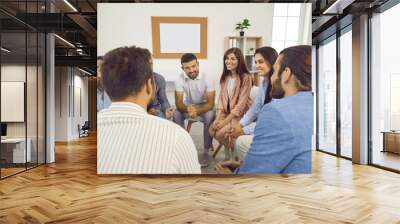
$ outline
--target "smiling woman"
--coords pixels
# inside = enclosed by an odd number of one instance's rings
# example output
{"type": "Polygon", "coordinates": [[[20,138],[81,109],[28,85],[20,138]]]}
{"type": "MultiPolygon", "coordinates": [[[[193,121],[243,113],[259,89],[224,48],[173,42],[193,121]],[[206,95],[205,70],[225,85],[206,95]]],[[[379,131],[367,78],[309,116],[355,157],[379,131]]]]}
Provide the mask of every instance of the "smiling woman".
{"type": "MultiPolygon", "coordinates": [[[[226,147],[233,147],[233,142],[227,134],[233,126],[237,124],[241,118],[249,108],[251,104],[250,93],[252,86],[252,80],[244,60],[243,52],[238,48],[230,48],[225,53],[223,58],[224,60],[224,68],[220,80],[221,90],[218,107],[216,118],[210,129],[210,134],[226,147]]],[[[227,154],[226,159],[230,160],[232,156],[227,154]]]]}

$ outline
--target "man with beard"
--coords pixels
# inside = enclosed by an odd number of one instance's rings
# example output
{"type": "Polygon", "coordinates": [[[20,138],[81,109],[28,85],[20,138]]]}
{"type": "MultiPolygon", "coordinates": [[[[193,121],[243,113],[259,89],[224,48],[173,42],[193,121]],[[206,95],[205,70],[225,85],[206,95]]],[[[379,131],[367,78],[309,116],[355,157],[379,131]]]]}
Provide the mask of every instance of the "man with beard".
{"type": "Polygon", "coordinates": [[[215,89],[213,79],[205,73],[199,73],[199,63],[196,56],[191,53],[187,53],[181,56],[181,66],[183,73],[178,78],[175,83],[175,102],[177,109],[174,115],[174,121],[179,125],[184,128],[184,121],[189,118],[193,119],[200,117],[204,125],[203,130],[204,150],[200,157],[200,164],[204,167],[208,166],[210,162],[209,150],[212,148],[212,138],[208,131],[215,117],[214,105],[215,97],[215,89]]]}
{"type": "Polygon", "coordinates": [[[105,89],[112,101],[110,107],[98,113],[97,166],[97,174],[197,174],[201,173],[200,167],[195,146],[189,134],[179,126],[174,123],[147,113],[148,106],[155,96],[155,82],[152,67],[150,63],[151,59],[150,52],[146,49],[135,47],[121,47],[108,52],[104,57],[102,68],[102,79],[105,89]]]}
{"type": "Polygon", "coordinates": [[[260,112],[257,122],[254,135],[253,143],[242,164],[236,161],[227,161],[216,165],[217,173],[230,173],[234,172],[240,174],[296,173],[311,173],[311,141],[313,125],[313,96],[311,90],[311,46],[301,46],[287,47],[279,55],[273,67],[274,72],[271,78],[272,86],[271,95],[274,100],[270,103],[265,105],[260,112]]]}
{"type": "MultiPolygon", "coordinates": [[[[149,104],[148,109],[148,113],[162,118],[171,119],[174,113],[174,109],[170,106],[166,93],[166,83],[165,79],[162,75],[155,72],[153,72],[154,77],[156,86],[156,91],[155,96],[152,102],[149,104]]],[[[150,64],[151,64],[153,68],[153,62],[154,61],[150,60],[150,64]]]]}

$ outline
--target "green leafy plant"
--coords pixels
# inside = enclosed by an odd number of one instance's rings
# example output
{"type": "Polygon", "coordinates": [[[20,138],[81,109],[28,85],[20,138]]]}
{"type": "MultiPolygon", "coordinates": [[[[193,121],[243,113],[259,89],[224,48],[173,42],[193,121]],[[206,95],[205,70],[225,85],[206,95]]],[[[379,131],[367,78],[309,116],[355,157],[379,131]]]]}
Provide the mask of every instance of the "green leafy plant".
{"type": "Polygon", "coordinates": [[[235,31],[236,30],[241,32],[244,31],[246,29],[247,29],[252,25],[248,22],[250,21],[246,18],[241,22],[238,22],[236,25],[235,31]]]}

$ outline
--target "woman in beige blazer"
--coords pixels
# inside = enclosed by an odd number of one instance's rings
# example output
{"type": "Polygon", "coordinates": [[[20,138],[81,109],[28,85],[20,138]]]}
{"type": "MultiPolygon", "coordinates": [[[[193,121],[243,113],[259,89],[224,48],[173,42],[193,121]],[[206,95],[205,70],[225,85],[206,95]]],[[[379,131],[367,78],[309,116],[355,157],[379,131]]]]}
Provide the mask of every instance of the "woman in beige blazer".
{"type": "Polygon", "coordinates": [[[232,140],[228,138],[227,132],[230,131],[231,127],[238,123],[249,108],[251,104],[250,93],[252,86],[252,79],[245,62],[243,54],[239,48],[229,48],[224,55],[224,67],[220,82],[221,87],[220,92],[217,114],[216,118],[209,130],[210,134],[220,142],[226,146],[232,145],[232,140]]]}

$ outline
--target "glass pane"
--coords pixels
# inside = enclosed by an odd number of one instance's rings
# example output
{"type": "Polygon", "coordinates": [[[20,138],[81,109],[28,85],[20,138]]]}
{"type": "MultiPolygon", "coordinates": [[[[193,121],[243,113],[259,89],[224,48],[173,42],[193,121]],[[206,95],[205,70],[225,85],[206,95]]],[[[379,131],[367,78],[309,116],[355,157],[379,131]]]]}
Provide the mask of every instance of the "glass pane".
{"type": "Polygon", "coordinates": [[[286,32],[286,28],[287,18],[285,17],[274,17],[273,20],[273,25],[272,40],[285,40],[286,32]]]}
{"type": "Polygon", "coordinates": [[[1,38],[1,47],[8,50],[1,50],[1,104],[0,108],[1,112],[2,133],[1,146],[1,168],[2,178],[25,170],[25,166],[26,160],[30,158],[29,154],[30,150],[26,151],[26,135],[25,110],[26,72],[26,35],[24,31],[19,33],[2,33],[1,38]]]}
{"type": "Polygon", "coordinates": [[[336,41],[334,40],[319,47],[318,58],[319,67],[318,72],[318,106],[319,104],[318,113],[319,117],[318,132],[318,145],[319,149],[332,153],[336,153],[336,41]]]}
{"type": "Polygon", "coordinates": [[[352,32],[350,31],[340,37],[340,66],[341,70],[340,75],[340,109],[341,131],[341,155],[351,158],[352,156],[352,32]]]}
{"type": "Polygon", "coordinates": [[[301,4],[297,3],[291,3],[290,5],[289,3],[288,12],[288,16],[300,16],[300,10],[301,4]]]}
{"type": "Polygon", "coordinates": [[[287,16],[288,4],[286,3],[275,3],[274,6],[274,16],[287,16]]]}
{"type": "Polygon", "coordinates": [[[371,82],[372,88],[372,95],[371,106],[372,110],[371,114],[372,124],[372,145],[373,150],[372,159],[372,163],[393,169],[400,170],[400,125],[399,100],[400,90],[399,86],[400,74],[400,69],[398,59],[398,53],[400,49],[398,42],[400,34],[394,27],[398,27],[398,21],[400,21],[400,5],[396,5],[388,10],[372,18],[372,60],[372,78],[371,82]]]}
{"type": "Polygon", "coordinates": [[[294,18],[289,17],[287,20],[286,38],[286,40],[294,41],[298,41],[299,35],[299,18],[297,17],[292,17],[294,18]]]}
{"type": "Polygon", "coordinates": [[[37,115],[38,117],[37,104],[37,89],[37,79],[38,69],[37,65],[38,61],[38,56],[37,58],[38,50],[37,48],[38,44],[38,37],[36,32],[27,33],[27,41],[28,45],[27,47],[28,51],[27,60],[27,80],[26,84],[27,88],[26,100],[27,106],[27,141],[29,145],[30,153],[28,153],[29,158],[27,164],[28,168],[33,167],[37,165],[37,141],[38,123],[37,115]]]}

